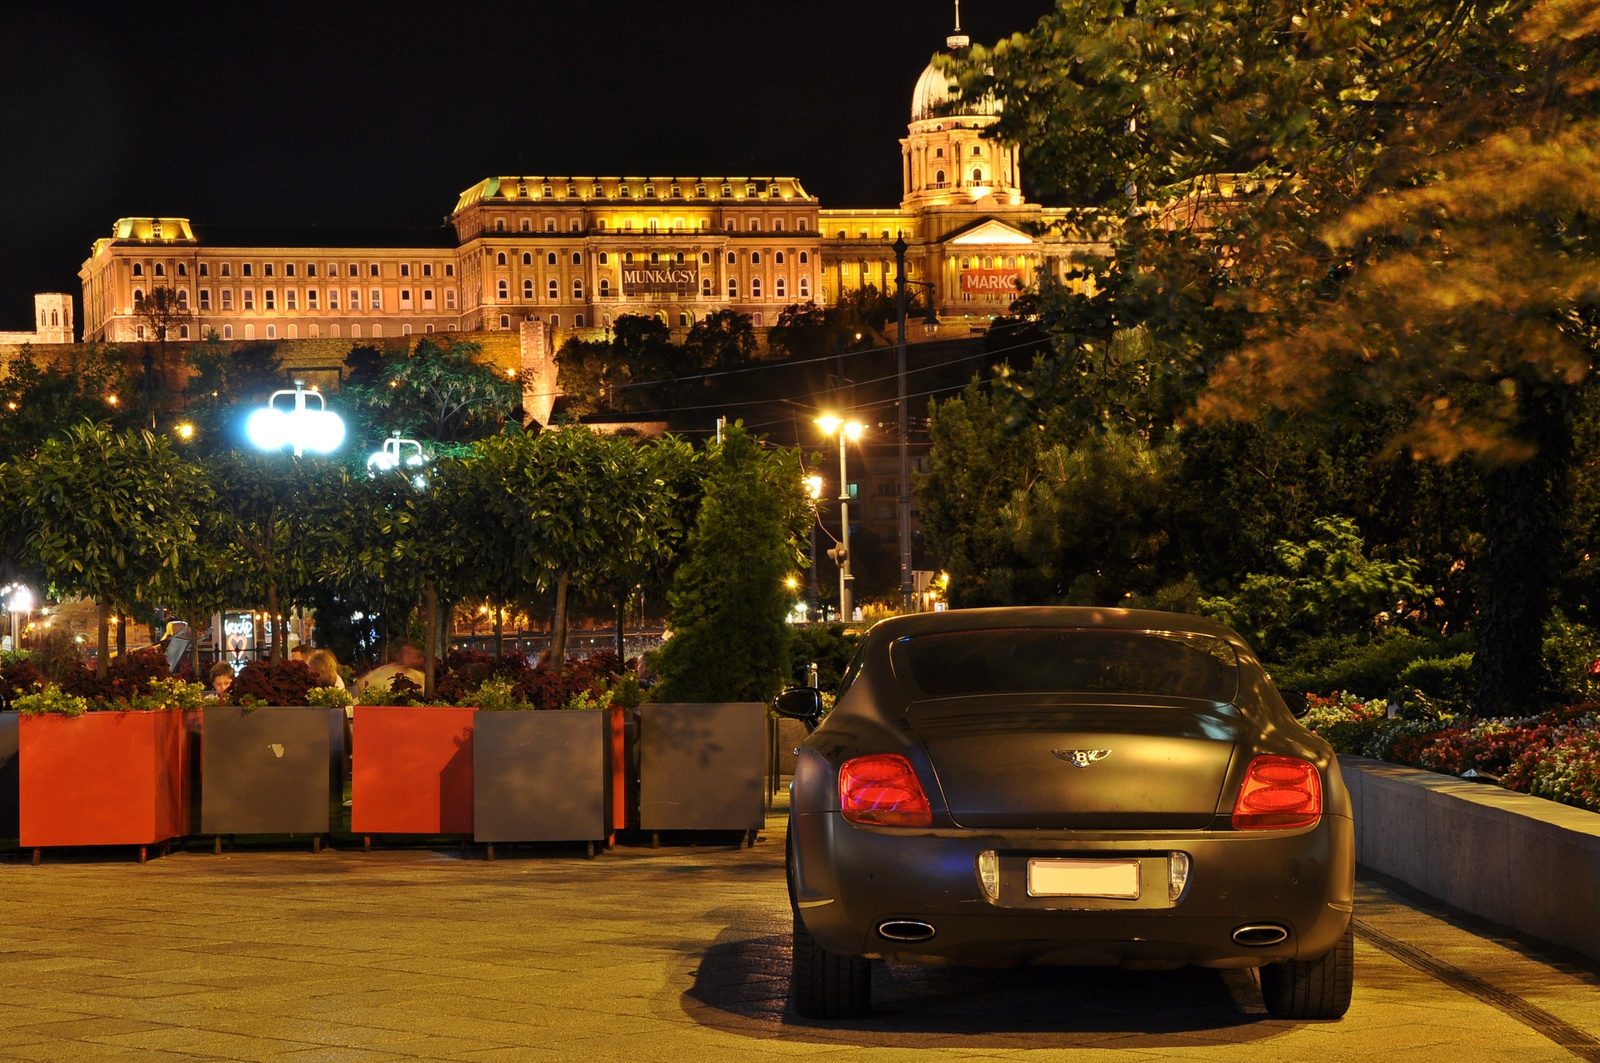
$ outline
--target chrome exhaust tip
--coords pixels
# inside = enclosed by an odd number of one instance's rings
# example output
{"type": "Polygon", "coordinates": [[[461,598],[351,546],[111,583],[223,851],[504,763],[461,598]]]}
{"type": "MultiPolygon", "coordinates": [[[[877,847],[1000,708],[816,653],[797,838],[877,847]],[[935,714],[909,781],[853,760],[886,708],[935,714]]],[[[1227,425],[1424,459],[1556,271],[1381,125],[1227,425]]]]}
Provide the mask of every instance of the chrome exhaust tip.
{"type": "Polygon", "coordinates": [[[1287,939],[1289,933],[1284,927],[1274,924],[1247,924],[1236,929],[1232,935],[1233,941],[1240,945],[1250,947],[1264,947],[1279,944],[1287,939]]]}
{"type": "Polygon", "coordinates": [[[924,942],[932,939],[936,932],[932,925],[918,920],[890,919],[880,923],[877,928],[877,933],[884,939],[897,942],[924,942]]]}

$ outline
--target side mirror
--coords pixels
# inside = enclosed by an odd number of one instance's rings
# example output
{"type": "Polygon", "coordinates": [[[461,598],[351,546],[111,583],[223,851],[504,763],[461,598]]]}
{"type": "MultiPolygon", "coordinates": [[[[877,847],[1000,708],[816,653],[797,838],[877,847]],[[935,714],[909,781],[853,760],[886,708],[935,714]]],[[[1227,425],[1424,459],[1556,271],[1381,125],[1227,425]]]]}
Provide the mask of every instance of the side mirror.
{"type": "Polygon", "coordinates": [[[814,730],[819,722],[824,710],[821,693],[818,689],[810,687],[792,687],[784,690],[775,697],[772,710],[779,716],[799,720],[805,723],[809,729],[814,730]]]}
{"type": "Polygon", "coordinates": [[[1309,696],[1305,692],[1291,691],[1280,691],[1280,695],[1294,717],[1298,719],[1307,715],[1310,710],[1309,696]]]}

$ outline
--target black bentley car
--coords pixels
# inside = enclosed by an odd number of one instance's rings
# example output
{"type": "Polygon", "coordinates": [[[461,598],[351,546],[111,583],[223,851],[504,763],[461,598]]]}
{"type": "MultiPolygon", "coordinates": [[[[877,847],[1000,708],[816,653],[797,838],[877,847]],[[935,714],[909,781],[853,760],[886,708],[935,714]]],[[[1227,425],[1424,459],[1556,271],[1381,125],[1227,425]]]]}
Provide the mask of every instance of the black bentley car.
{"type": "MultiPolygon", "coordinates": [[[[802,1017],[846,1018],[870,1011],[872,961],[997,965],[1058,964],[1164,969],[1187,965],[1257,968],[1268,1012],[1289,1019],[1339,1018],[1347,1010],[1352,989],[1353,829],[1350,802],[1330,746],[1301,726],[1242,638],[1220,623],[1175,613],[1083,608],[1012,608],[951,611],[890,619],[871,628],[842,683],[835,706],[798,751],[788,835],[788,883],[794,919],[791,1001],[802,1017]]],[[[777,712],[816,724],[823,714],[820,692],[796,687],[778,696],[777,712]]]]}

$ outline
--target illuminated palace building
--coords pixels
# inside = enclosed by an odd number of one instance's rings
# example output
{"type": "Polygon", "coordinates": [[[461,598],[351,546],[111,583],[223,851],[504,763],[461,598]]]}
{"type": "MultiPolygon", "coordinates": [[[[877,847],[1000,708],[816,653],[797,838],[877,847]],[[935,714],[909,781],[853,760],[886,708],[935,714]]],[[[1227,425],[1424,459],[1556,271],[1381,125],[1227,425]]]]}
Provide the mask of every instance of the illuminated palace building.
{"type": "MultiPolygon", "coordinates": [[[[784,306],[811,301],[826,305],[858,286],[894,291],[894,240],[905,237],[909,278],[930,285],[941,318],[979,321],[1004,311],[1018,289],[1087,250],[1087,241],[1067,230],[1070,212],[1027,203],[1021,193],[1018,151],[981,135],[999,119],[992,100],[963,104],[942,70],[929,64],[915,86],[907,135],[901,141],[902,202],[892,210],[829,210],[791,177],[487,177],[461,194],[447,226],[432,230],[233,230],[172,218],[122,218],[82,267],[84,339],[138,340],[148,326],[136,308],[153,287],[173,289],[193,320],[177,329],[235,340],[390,337],[416,333],[508,329],[536,321],[564,330],[603,327],[622,314],[653,314],[678,327],[725,308],[750,315],[754,326],[773,325],[784,306]]],[[[959,33],[946,42],[955,49],[968,43],[959,33]]]]}

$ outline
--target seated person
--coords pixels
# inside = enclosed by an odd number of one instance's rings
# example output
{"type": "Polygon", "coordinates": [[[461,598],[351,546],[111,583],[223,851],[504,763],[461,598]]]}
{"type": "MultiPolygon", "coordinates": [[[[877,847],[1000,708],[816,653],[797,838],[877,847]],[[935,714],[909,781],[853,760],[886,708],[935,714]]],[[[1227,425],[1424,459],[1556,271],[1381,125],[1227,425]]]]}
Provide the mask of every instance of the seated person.
{"type": "Polygon", "coordinates": [[[389,655],[390,663],[374,669],[357,679],[355,685],[355,692],[358,696],[369,688],[387,691],[394,678],[402,675],[419,687],[424,686],[424,677],[421,668],[423,661],[422,653],[410,642],[398,641],[391,645],[389,655]]]}
{"type": "Polygon", "coordinates": [[[231,666],[226,662],[218,662],[212,666],[209,674],[212,696],[220,700],[225,697],[234,679],[234,672],[231,666]]]}

